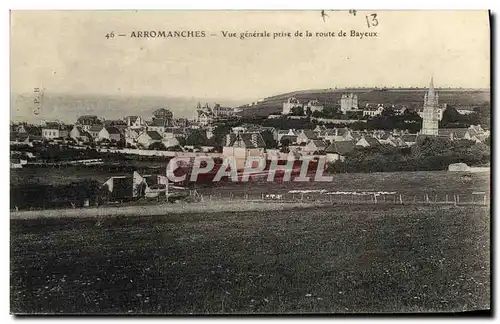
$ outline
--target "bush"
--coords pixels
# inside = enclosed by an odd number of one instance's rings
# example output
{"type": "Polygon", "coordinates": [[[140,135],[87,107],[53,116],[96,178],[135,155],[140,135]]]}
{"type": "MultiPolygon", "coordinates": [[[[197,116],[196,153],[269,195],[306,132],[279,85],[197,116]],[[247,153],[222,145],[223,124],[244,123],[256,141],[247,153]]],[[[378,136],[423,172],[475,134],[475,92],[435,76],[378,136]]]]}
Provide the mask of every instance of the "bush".
{"type": "Polygon", "coordinates": [[[464,140],[451,141],[446,139],[427,137],[423,137],[418,140],[416,144],[409,148],[399,148],[388,145],[382,145],[377,147],[357,148],[353,151],[345,156],[345,161],[338,161],[329,164],[328,168],[329,172],[376,172],[440,170],[447,170],[449,164],[463,162],[470,166],[484,165],[490,162],[490,151],[488,146],[484,144],[479,144],[472,141],[464,140]]]}
{"type": "Polygon", "coordinates": [[[41,184],[25,183],[19,186],[13,186],[10,191],[11,197],[10,203],[12,207],[16,206],[20,209],[33,208],[39,208],[70,207],[73,205],[81,207],[87,199],[92,203],[99,199],[101,185],[97,180],[85,179],[83,180],[63,185],[45,185],[41,184]]]}

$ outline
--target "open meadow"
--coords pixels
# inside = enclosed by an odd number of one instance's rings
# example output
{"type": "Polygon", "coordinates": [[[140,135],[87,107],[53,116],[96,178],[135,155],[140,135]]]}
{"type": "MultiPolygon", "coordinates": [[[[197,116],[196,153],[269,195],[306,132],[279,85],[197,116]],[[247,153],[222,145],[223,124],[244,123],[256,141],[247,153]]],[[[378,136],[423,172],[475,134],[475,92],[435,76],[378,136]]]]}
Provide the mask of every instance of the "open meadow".
{"type": "Polygon", "coordinates": [[[463,311],[490,309],[490,227],[489,208],[476,206],[411,206],[378,204],[286,209],[271,212],[253,211],[231,212],[194,212],[156,216],[109,216],[98,223],[95,218],[43,218],[27,220],[11,220],[11,311],[18,313],[32,312],[39,313],[239,313],[376,312],[463,311]]]}

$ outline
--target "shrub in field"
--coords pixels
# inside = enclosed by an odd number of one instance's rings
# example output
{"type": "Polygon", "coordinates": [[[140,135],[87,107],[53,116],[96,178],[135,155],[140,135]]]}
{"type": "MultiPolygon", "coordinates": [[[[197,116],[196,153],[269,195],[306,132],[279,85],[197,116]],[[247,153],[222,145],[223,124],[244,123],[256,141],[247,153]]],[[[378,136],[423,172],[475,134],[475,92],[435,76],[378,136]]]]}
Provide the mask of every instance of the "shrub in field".
{"type": "Polygon", "coordinates": [[[12,186],[10,192],[11,198],[10,204],[13,209],[16,205],[18,209],[34,208],[65,207],[78,206],[82,206],[87,199],[92,202],[97,199],[101,192],[101,185],[98,181],[89,179],[83,179],[83,180],[62,185],[49,185],[29,183],[24,183],[18,186],[12,186]]]}

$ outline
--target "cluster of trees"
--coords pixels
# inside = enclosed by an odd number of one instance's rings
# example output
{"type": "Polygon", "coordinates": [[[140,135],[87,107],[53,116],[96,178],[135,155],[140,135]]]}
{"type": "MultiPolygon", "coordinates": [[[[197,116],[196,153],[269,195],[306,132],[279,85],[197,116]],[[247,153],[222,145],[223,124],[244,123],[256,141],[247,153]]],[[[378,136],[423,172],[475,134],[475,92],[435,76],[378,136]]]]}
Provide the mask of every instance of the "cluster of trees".
{"type": "Polygon", "coordinates": [[[489,129],[490,127],[491,114],[491,110],[489,105],[481,105],[473,108],[473,113],[466,115],[461,115],[454,106],[448,106],[443,113],[443,117],[439,124],[440,128],[461,128],[479,124],[489,129]]]}
{"type": "Polygon", "coordinates": [[[93,204],[100,198],[102,188],[98,181],[90,179],[83,180],[61,185],[50,185],[31,183],[25,183],[15,186],[11,186],[10,193],[10,200],[11,208],[25,209],[28,208],[46,208],[63,207],[67,208],[72,206],[77,207],[83,206],[85,201],[89,200],[89,204],[93,204]]]}
{"type": "Polygon", "coordinates": [[[408,148],[399,148],[388,145],[382,145],[377,147],[357,148],[345,157],[345,161],[338,161],[330,164],[328,168],[330,172],[373,172],[396,171],[442,170],[446,170],[450,164],[462,162],[470,166],[484,165],[490,163],[490,148],[484,144],[466,140],[448,141],[450,140],[434,137],[423,137],[418,139],[416,144],[408,148]]]}

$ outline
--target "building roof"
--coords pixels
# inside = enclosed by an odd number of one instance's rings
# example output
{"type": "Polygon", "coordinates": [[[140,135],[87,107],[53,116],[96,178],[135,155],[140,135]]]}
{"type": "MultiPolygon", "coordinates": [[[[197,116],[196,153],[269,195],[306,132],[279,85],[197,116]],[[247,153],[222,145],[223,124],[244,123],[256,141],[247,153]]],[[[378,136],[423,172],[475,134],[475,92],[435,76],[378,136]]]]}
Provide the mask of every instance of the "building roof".
{"type": "Polygon", "coordinates": [[[110,134],[121,134],[120,130],[117,127],[111,126],[107,127],[106,128],[107,132],[110,134]]]}
{"type": "Polygon", "coordinates": [[[168,120],[164,118],[155,118],[152,122],[148,124],[149,126],[158,127],[164,127],[168,126],[168,120]]]}
{"type": "Polygon", "coordinates": [[[329,145],[325,150],[326,153],[336,153],[342,155],[344,155],[354,150],[355,148],[355,143],[352,141],[335,141],[329,145]]]}
{"type": "Polygon", "coordinates": [[[380,138],[382,140],[387,140],[393,135],[387,134],[389,133],[385,133],[381,135],[380,138]]]}
{"type": "Polygon", "coordinates": [[[90,125],[97,123],[101,123],[100,122],[99,118],[95,115],[84,115],[77,118],[77,124],[81,124],[90,125]]]}
{"type": "Polygon", "coordinates": [[[254,133],[241,133],[237,135],[233,133],[229,134],[226,140],[225,146],[232,146],[238,141],[244,142],[243,143],[246,148],[263,148],[266,146],[264,141],[260,133],[256,132],[252,132],[254,133]]]}
{"type": "Polygon", "coordinates": [[[166,129],[165,127],[165,132],[168,133],[176,134],[179,135],[183,135],[184,133],[183,129],[178,127],[167,127],[166,129]]]}
{"type": "Polygon", "coordinates": [[[303,132],[302,133],[309,139],[316,139],[317,137],[317,135],[313,130],[305,129],[301,131],[303,132]]]}
{"type": "Polygon", "coordinates": [[[368,143],[371,146],[375,146],[380,145],[380,142],[375,138],[371,136],[364,136],[364,138],[368,143]]]}
{"type": "Polygon", "coordinates": [[[405,134],[401,136],[401,139],[406,143],[413,143],[417,141],[417,134],[405,134]]]}
{"type": "Polygon", "coordinates": [[[454,138],[460,138],[460,139],[464,137],[468,130],[468,128],[444,128],[442,129],[438,129],[438,136],[444,137],[453,135],[454,138]]]}
{"type": "Polygon", "coordinates": [[[66,125],[55,122],[47,122],[46,125],[41,129],[59,130],[68,130],[68,126],[66,125]]]}
{"type": "Polygon", "coordinates": [[[280,140],[281,141],[286,140],[286,139],[290,141],[291,143],[296,142],[297,138],[297,135],[283,135],[280,140]]]}
{"type": "Polygon", "coordinates": [[[313,143],[314,143],[314,144],[317,148],[321,150],[325,150],[327,148],[328,144],[327,142],[322,140],[318,140],[314,139],[314,140],[309,141],[313,143]]]}
{"type": "Polygon", "coordinates": [[[42,134],[42,128],[40,127],[34,126],[30,126],[26,125],[28,126],[24,126],[25,131],[31,136],[41,136],[42,134]]]}
{"type": "Polygon", "coordinates": [[[96,125],[92,126],[89,130],[89,132],[100,132],[102,130],[103,126],[101,125],[96,125]]]}
{"type": "Polygon", "coordinates": [[[105,120],[104,123],[105,126],[111,126],[126,125],[126,123],[122,120],[105,120]]]}
{"type": "Polygon", "coordinates": [[[146,131],[146,133],[151,139],[156,140],[161,140],[163,139],[161,135],[156,131],[146,131]]]}

